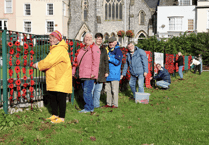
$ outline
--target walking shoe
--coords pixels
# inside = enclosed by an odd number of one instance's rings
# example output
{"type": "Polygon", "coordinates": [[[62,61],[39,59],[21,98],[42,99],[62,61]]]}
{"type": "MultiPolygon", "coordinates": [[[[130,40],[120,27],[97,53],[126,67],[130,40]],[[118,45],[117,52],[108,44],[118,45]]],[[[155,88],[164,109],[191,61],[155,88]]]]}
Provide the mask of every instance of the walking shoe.
{"type": "Polygon", "coordinates": [[[54,115],[53,115],[49,118],[46,119],[49,120],[54,120],[58,118],[60,118],[54,115]]]}
{"type": "Polygon", "coordinates": [[[119,108],[117,107],[113,105],[112,108],[119,108]]]}
{"type": "Polygon", "coordinates": [[[58,118],[54,120],[51,120],[52,123],[64,123],[64,121],[62,119],[58,118]]]}
{"type": "Polygon", "coordinates": [[[105,108],[112,107],[108,105],[104,105],[106,106],[102,106],[105,108]]]}
{"type": "Polygon", "coordinates": [[[80,111],[79,112],[79,113],[83,113],[94,112],[94,108],[93,110],[88,110],[84,109],[80,111]]]}

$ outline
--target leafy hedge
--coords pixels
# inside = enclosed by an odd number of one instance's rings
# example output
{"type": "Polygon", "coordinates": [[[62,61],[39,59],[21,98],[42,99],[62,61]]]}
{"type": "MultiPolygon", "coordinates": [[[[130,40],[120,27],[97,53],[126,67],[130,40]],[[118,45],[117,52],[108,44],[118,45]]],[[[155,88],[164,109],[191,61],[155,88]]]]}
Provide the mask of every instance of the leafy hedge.
{"type": "Polygon", "coordinates": [[[185,33],[183,35],[182,33],[179,37],[175,37],[167,39],[163,39],[159,40],[155,37],[151,37],[147,39],[140,40],[138,44],[137,45],[138,47],[148,51],[159,52],[164,53],[164,51],[168,54],[176,54],[180,51],[183,55],[187,55],[198,56],[198,54],[202,54],[203,58],[203,61],[204,65],[209,65],[209,33],[196,33],[198,34],[193,33],[189,34],[185,33]]]}

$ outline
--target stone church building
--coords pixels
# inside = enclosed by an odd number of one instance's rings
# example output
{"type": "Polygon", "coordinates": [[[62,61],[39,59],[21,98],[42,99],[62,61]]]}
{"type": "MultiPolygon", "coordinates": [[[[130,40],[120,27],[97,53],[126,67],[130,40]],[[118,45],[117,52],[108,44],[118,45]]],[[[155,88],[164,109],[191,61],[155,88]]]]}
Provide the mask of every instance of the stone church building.
{"type": "Polygon", "coordinates": [[[140,39],[146,38],[148,36],[153,36],[156,32],[156,10],[159,0],[69,0],[69,10],[70,18],[68,23],[69,29],[69,39],[76,39],[82,41],[84,36],[86,32],[90,32],[94,34],[98,32],[102,33],[104,36],[104,41],[111,36],[115,36],[121,44],[122,39],[116,35],[119,30],[132,30],[135,35],[133,39],[136,43],[140,39]]]}

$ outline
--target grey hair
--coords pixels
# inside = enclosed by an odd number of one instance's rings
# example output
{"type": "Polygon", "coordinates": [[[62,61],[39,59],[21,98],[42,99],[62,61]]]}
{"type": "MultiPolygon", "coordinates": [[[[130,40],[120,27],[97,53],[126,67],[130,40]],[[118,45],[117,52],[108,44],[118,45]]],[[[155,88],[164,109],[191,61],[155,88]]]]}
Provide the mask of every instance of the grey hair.
{"type": "Polygon", "coordinates": [[[87,34],[90,34],[92,37],[93,42],[96,42],[94,41],[94,37],[93,33],[89,32],[88,32],[84,35],[83,39],[84,37],[83,41],[84,41],[87,34]]]}
{"type": "Polygon", "coordinates": [[[181,55],[179,56],[182,56],[182,53],[180,52],[177,53],[181,55]]]}
{"type": "Polygon", "coordinates": [[[131,41],[129,42],[128,42],[127,46],[131,44],[135,45],[136,44],[132,41],[131,41]]]}
{"type": "Polygon", "coordinates": [[[161,65],[160,63],[157,63],[156,66],[158,65],[162,66],[161,65]]]}

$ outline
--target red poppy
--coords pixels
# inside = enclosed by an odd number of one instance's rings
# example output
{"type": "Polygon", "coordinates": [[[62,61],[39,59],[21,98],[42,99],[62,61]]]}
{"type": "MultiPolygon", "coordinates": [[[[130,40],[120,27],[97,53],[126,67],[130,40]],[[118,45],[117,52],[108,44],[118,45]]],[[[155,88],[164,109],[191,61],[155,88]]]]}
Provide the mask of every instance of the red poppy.
{"type": "Polygon", "coordinates": [[[8,81],[8,83],[13,83],[14,79],[13,81],[13,78],[10,78],[8,81]]]}
{"type": "Polygon", "coordinates": [[[15,44],[17,47],[20,45],[20,42],[16,41],[15,44]]]}
{"type": "Polygon", "coordinates": [[[25,49],[24,54],[27,55],[28,53],[27,49],[26,51],[25,49]]]}
{"type": "Polygon", "coordinates": [[[24,74],[26,73],[26,68],[22,68],[23,75],[24,74]]]}
{"type": "Polygon", "coordinates": [[[16,55],[16,58],[19,58],[20,54],[18,52],[16,55]]]}
{"type": "Polygon", "coordinates": [[[18,80],[20,78],[18,73],[17,76],[18,80]]]}
{"type": "Polygon", "coordinates": [[[14,49],[10,49],[9,53],[12,55],[14,54],[14,49]]]}
{"type": "Polygon", "coordinates": [[[33,56],[31,54],[30,59],[31,60],[33,60],[33,56]]]}
{"type": "Polygon", "coordinates": [[[74,63],[73,66],[77,67],[79,65],[76,63],[74,63]]]}
{"type": "Polygon", "coordinates": [[[29,43],[29,46],[32,47],[33,47],[33,43],[29,43]]]}
{"type": "Polygon", "coordinates": [[[26,93],[26,89],[22,89],[23,93],[25,94],[26,93]]]}
{"type": "Polygon", "coordinates": [[[28,44],[26,43],[24,43],[24,49],[28,49],[28,44]]]}
{"type": "Polygon", "coordinates": [[[27,62],[22,64],[25,66],[27,66],[27,62]]]}
{"type": "Polygon", "coordinates": [[[24,78],[22,79],[27,80],[27,76],[26,75],[22,77],[24,78]]]}
{"type": "Polygon", "coordinates": [[[69,53],[72,55],[73,55],[73,52],[69,53]]]}
{"type": "Polygon", "coordinates": [[[20,71],[20,70],[19,66],[16,66],[15,69],[16,73],[19,73],[20,71]]]}
{"type": "Polygon", "coordinates": [[[12,41],[11,43],[10,41],[8,44],[9,47],[12,47],[13,45],[12,41]]]}
{"type": "Polygon", "coordinates": [[[73,47],[71,47],[70,50],[71,52],[73,49],[73,47]]]}
{"type": "Polygon", "coordinates": [[[14,89],[11,89],[10,91],[10,95],[13,95],[14,89]]]}
{"type": "Polygon", "coordinates": [[[27,60],[24,60],[24,63],[27,63],[27,60]]]}
{"type": "Polygon", "coordinates": [[[17,90],[20,91],[21,87],[20,89],[20,86],[17,86],[17,90]]]}
{"type": "Polygon", "coordinates": [[[31,80],[30,83],[32,87],[35,83],[34,80],[31,80]]]}
{"type": "Polygon", "coordinates": [[[34,98],[33,94],[32,96],[31,94],[30,98],[34,98]]]}
{"type": "Polygon", "coordinates": [[[31,68],[33,66],[33,62],[31,62],[30,65],[31,68]]]}
{"type": "Polygon", "coordinates": [[[80,44],[80,48],[82,48],[84,46],[81,42],[80,44]]]}
{"type": "Polygon", "coordinates": [[[17,81],[15,82],[18,87],[21,83],[22,82],[18,79],[19,80],[15,80],[17,81]]]}
{"type": "Polygon", "coordinates": [[[33,75],[31,75],[31,79],[33,79],[33,75]]]}
{"type": "Polygon", "coordinates": [[[94,47],[92,46],[94,45],[90,45],[90,48],[94,47]]]}
{"type": "Polygon", "coordinates": [[[30,87],[29,90],[31,92],[33,92],[34,88],[32,87],[30,87]]]}
{"type": "Polygon", "coordinates": [[[18,46],[17,49],[16,47],[17,51],[21,51],[21,50],[18,46]]]}
{"type": "Polygon", "coordinates": [[[79,53],[75,53],[76,58],[78,54],[79,53]]]}
{"type": "Polygon", "coordinates": [[[77,62],[77,56],[74,60],[74,62],[77,62]]]}
{"type": "Polygon", "coordinates": [[[9,100],[11,101],[13,98],[13,96],[10,96],[9,100]]]}
{"type": "Polygon", "coordinates": [[[72,41],[68,44],[72,46],[73,45],[73,41],[72,41]]]}
{"type": "Polygon", "coordinates": [[[77,41],[77,43],[76,47],[80,46],[80,45],[77,41]]]}
{"type": "Polygon", "coordinates": [[[21,97],[21,92],[18,92],[18,97],[21,97]]]}
{"type": "Polygon", "coordinates": [[[14,85],[12,84],[10,84],[9,87],[11,89],[13,89],[14,85]]]}
{"type": "Polygon", "coordinates": [[[67,39],[66,41],[67,45],[69,41],[67,39]]]}
{"type": "Polygon", "coordinates": [[[80,50],[79,48],[77,51],[77,54],[80,50]]]}
{"type": "Polygon", "coordinates": [[[13,70],[11,69],[9,69],[9,75],[12,76],[13,74],[13,70]]]}
{"type": "Polygon", "coordinates": [[[22,95],[26,100],[25,95],[26,97],[26,93],[23,93],[22,95]]]}
{"type": "Polygon", "coordinates": [[[32,75],[33,73],[33,69],[30,69],[29,71],[29,75],[32,75]]]}
{"type": "Polygon", "coordinates": [[[20,65],[20,60],[18,58],[16,61],[16,65],[20,65]]]}
{"type": "Polygon", "coordinates": [[[25,83],[22,85],[26,88],[28,85],[29,84],[25,83]]]}
{"type": "Polygon", "coordinates": [[[27,59],[27,55],[24,55],[23,59],[27,59]]]}
{"type": "Polygon", "coordinates": [[[71,57],[71,62],[73,59],[73,57],[71,57]]]}
{"type": "Polygon", "coordinates": [[[9,61],[9,65],[12,66],[12,61],[9,61]]]}
{"type": "Polygon", "coordinates": [[[30,51],[31,55],[34,55],[34,51],[32,50],[30,51]]]}

